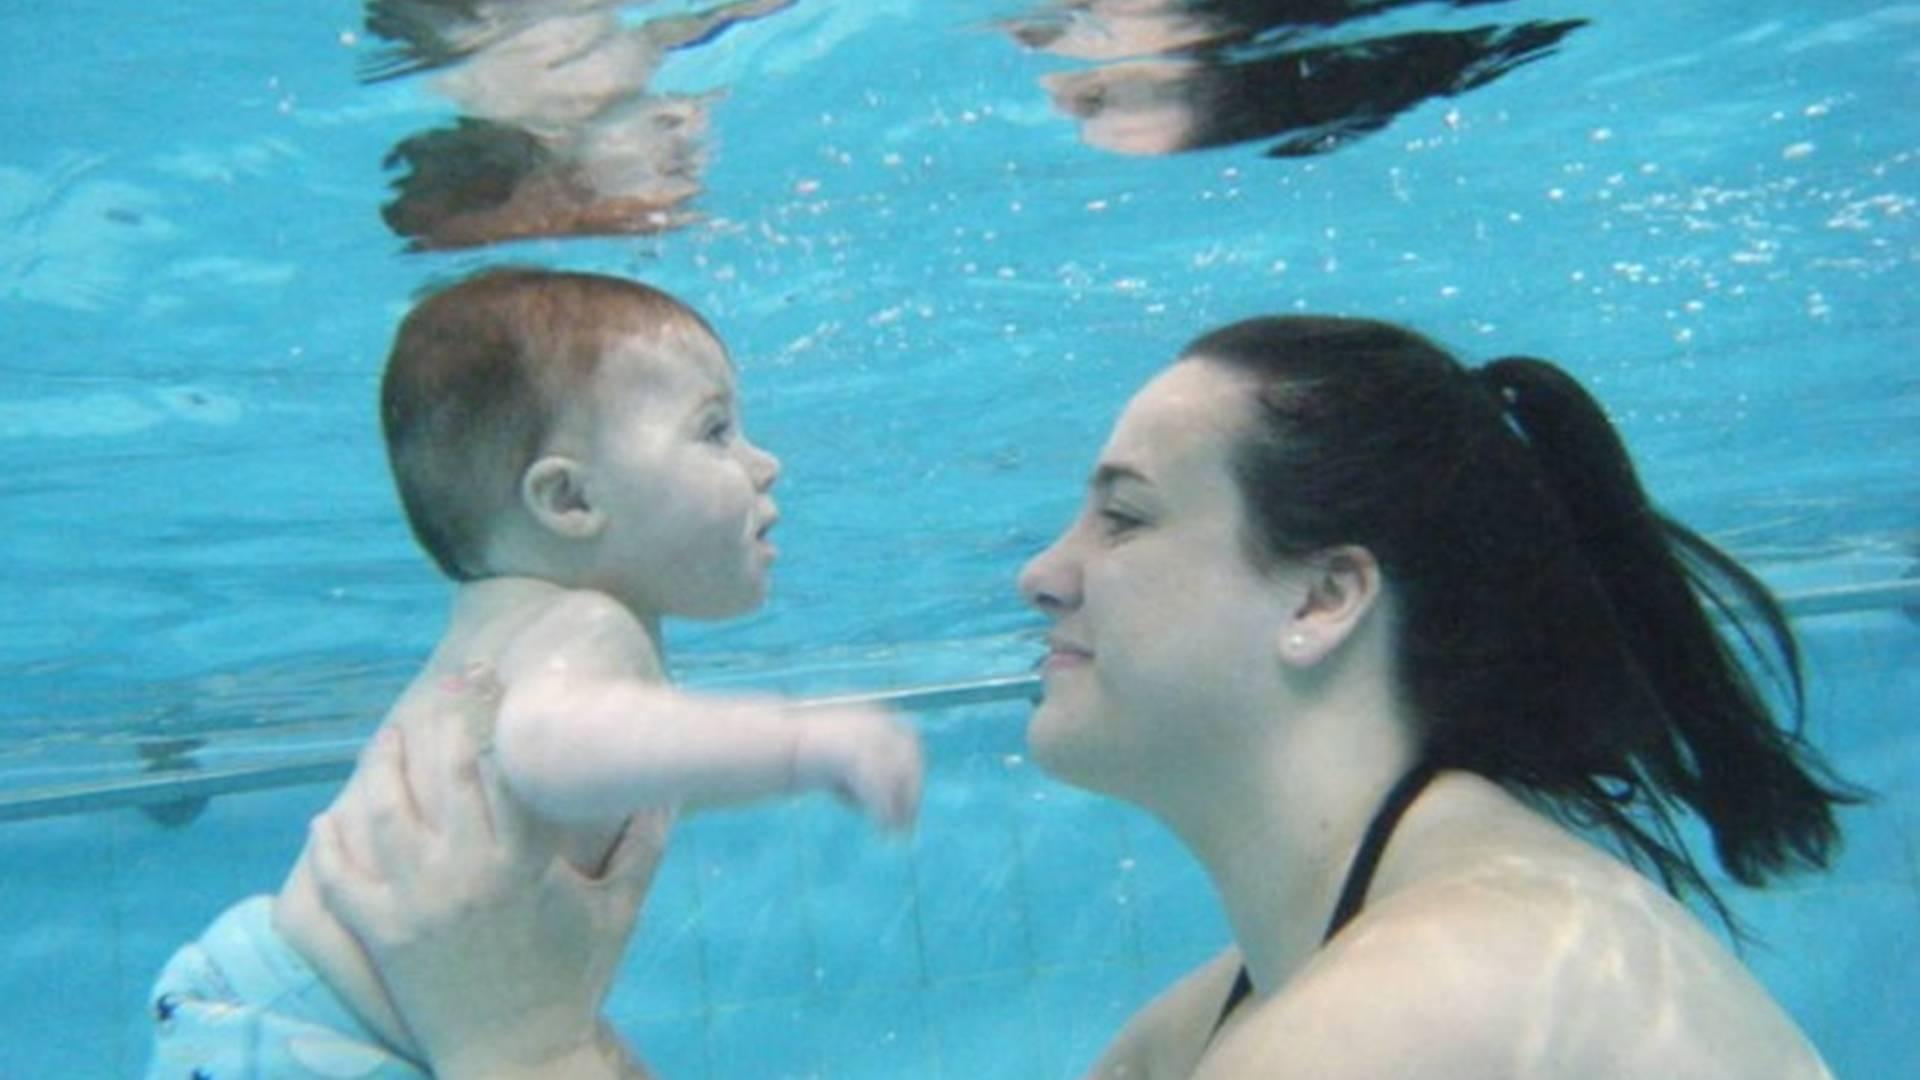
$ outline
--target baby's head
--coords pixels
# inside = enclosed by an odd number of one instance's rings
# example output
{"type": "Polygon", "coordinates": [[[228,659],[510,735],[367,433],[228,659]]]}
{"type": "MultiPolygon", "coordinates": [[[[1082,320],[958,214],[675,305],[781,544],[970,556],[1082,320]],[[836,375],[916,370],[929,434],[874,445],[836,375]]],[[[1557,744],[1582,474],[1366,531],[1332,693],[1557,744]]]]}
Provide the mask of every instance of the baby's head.
{"type": "Polygon", "coordinates": [[[406,316],[397,333],[382,385],[381,417],[396,485],[415,537],[443,571],[457,581],[518,574],[609,593],[641,615],[725,616],[749,610],[764,598],[772,550],[764,539],[776,516],[770,492],[779,464],[746,441],[740,429],[732,369],[718,337],[694,310],[663,292],[621,277],[510,267],[482,272],[427,296],[406,316]]]}

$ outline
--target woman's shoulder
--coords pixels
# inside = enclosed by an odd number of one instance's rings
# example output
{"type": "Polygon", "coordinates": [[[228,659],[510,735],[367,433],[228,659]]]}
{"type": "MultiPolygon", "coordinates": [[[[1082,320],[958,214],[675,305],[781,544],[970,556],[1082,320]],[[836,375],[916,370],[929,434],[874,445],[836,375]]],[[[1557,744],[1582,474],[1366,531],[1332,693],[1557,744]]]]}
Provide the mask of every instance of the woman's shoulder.
{"type": "Polygon", "coordinates": [[[1464,816],[1406,834],[1420,847],[1384,869],[1366,909],[1284,989],[1259,1005],[1209,1057],[1200,1077],[1246,1076],[1251,1063],[1282,1056],[1289,1066],[1280,1076],[1447,1075],[1585,1077],[1820,1077],[1826,1074],[1805,1038],[1729,950],[1693,914],[1630,868],[1543,819],[1464,816]]]}
{"type": "Polygon", "coordinates": [[[1238,948],[1228,948],[1182,977],[1131,1018],[1087,1075],[1090,1080],[1158,1080],[1191,1076],[1208,1043],[1220,1013],[1243,963],[1238,948]]]}

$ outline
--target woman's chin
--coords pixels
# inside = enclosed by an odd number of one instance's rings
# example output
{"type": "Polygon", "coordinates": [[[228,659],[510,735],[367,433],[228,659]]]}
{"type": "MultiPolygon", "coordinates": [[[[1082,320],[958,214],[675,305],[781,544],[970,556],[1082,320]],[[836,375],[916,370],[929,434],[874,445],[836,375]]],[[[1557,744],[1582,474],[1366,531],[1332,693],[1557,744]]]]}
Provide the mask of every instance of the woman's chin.
{"type": "Polygon", "coordinates": [[[1030,760],[1055,779],[1078,786],[1086,786],[1085,754],[1080,752],[1076,720],[1058,705],[1043,701],[1033,712],[1026,731],[1027,752],[1030,760]]]}

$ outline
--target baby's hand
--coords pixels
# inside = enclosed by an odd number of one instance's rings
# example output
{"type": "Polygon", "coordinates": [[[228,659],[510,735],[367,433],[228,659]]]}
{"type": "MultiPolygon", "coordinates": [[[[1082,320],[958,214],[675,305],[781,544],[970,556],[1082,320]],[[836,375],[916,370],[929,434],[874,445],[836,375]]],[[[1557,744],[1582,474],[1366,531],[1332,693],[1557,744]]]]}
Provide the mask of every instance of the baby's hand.
{"type": "Polygon", "coordinates": [[[917,814],[923,775],[922,755],[917,734],[886,712],[865,706],[834,706],[806,710],[797,717],[801,725],[795,746],[794,773],[797,787],[828,789],[844,801],[860,809],[881,826],[892,829],[909,828],[917,814]]]}

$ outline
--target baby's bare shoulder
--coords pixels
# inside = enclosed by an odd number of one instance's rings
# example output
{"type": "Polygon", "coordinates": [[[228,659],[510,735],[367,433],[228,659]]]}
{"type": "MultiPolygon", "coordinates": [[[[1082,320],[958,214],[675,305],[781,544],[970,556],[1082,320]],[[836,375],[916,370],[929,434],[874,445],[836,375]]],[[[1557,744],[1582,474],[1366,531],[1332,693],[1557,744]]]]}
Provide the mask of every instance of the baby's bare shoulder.
{"type": "Polygon", "coordinates": [[[663,676],[658,650],[646,627],[624,605],[606,594],[590,590],[567,590],[553,593],[512,636],[501,653],[499,665],[504,682],[547,674],[598,677],[637,677],[656,681],[663,676]]]}

